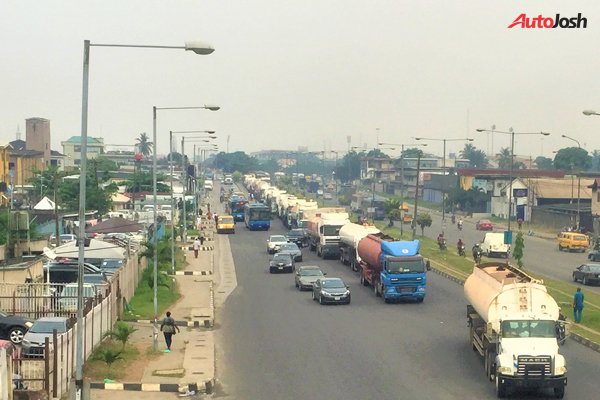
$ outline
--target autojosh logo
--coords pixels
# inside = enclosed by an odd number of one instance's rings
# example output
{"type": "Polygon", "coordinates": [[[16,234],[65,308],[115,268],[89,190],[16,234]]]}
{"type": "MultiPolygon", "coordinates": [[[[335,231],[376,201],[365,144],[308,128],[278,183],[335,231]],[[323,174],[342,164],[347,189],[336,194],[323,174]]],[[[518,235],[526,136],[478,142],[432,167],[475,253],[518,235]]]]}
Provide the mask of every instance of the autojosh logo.
{"type": "Polygon", "coordinates": [[[536,17],[528,17],[525,13],[521,13],[508,27],[509,28],[519,27],[525,29],[544,29],[565,28],[569,29],[576,28],[587,28],[587,18],[583,17],[581,13],[578,13],[576,17],[562,17],[558,12],[554,18],[541,15],[541,14],[536,17]]]}

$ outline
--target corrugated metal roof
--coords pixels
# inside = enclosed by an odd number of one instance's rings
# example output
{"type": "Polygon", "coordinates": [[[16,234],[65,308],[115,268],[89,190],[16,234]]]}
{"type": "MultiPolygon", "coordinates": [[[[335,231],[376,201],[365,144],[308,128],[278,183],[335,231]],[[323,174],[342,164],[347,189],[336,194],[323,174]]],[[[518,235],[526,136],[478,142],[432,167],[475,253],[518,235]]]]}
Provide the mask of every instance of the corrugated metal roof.
{"type": "MultiPolygon", "coordinates": [[[[578,178],[574,177],[573,179],[567,177],[564,179],[532,179],[530,183],[526,180],[522,180],[524,184],[529,185],[534,194],[538,198],[551,198],[556,199],[577,198],[578,190],[578,178]]],[[[585,178],[581,178],[579,191],[580,193],[580,198],[591,198],[592,194],[592,190],[588,188],[594,181],[594,179],[585,178]]]]}

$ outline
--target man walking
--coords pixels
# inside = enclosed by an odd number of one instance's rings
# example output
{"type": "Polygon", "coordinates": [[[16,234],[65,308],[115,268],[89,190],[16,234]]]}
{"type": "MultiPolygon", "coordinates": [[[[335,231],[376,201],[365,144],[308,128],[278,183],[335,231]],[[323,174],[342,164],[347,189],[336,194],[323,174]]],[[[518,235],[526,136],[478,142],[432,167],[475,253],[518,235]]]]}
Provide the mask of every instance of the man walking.
{"type": "Polygon", "coordinates": [[[166,312],[166,316],[161,323],[160,330],[163,332],[167,349],[165,352],[170,352],[170,348],[172,343],[172,337],[175,333],[180,332],[179,328],[176,324],[174,319],[171,316],[171,311],[166,312]]]}
{"type": "Polygon", "coordinates": [[[199,252],[201,246],[201,242],[197,236],[193,243],[193,245],[194,255],[197,260],[199,252]]]}
{"type": "Polygon", "coordinates": [[[573,305],[574,319],[576,323],[580,323],[581,321],[582,315],[582,311],[584,307],[584,295],[581,291],[581,288],[577,288],[577,290],[574,296],[573,305]]]}

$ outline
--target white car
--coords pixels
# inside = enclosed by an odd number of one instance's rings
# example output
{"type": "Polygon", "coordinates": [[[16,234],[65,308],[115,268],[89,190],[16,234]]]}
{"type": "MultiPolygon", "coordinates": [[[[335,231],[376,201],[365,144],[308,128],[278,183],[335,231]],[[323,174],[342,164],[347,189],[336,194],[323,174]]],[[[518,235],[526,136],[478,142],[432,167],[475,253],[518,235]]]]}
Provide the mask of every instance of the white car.
{"type": "Polygon", "coordinates": [[[282,235],[271,235],[267,241],[267,252],[268,254],[272,254],[276,253],[279,249],[281,245],[288,243],[286,236],[282,235]]]}

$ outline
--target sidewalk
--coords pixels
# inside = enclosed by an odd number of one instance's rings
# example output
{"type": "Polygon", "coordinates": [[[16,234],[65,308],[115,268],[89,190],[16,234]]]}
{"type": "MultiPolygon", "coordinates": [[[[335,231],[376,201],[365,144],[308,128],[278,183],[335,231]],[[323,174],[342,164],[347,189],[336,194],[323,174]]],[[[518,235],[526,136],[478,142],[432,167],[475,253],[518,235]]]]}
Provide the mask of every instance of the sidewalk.
{"type": "MultiPolygon", "coordinates": [[[[163,352],[166,349],[162,332],[156,332],[160,354],[145,365],[142,377],[140,382],[117,382],[113,383],[91,382],[91,398],[95,399],[126,400],[143,397],[142,395],[133,393],[129,390],[155,392],[174,392],[185,393],[189,391],[211,393],[214,387],[215,367],[214,334],[212,330],[214,323],[214,290],[213,286],[214,270],[214,246],[200,250],[197,260],[187,246],[183,246],[187,264],[183,272],[172,277],[177,283],[182,297],[170,310],[180,329],[180,333],[174,334],[171,352],[163,352]]],[[[154,330],[152,323],[134,323],[136,330],[132,341],[146,341],[151,344],[154,330]]],[[[204,236],[213,239],[211,224],[204,236]]],[[[157,398],[170,398],[166,393],[157,393],[157,398]]],[[[144,394],[143,398],[154,398],[144,394]]],[[[159,316],[159,322],[165,316],[159,316]]]]}

